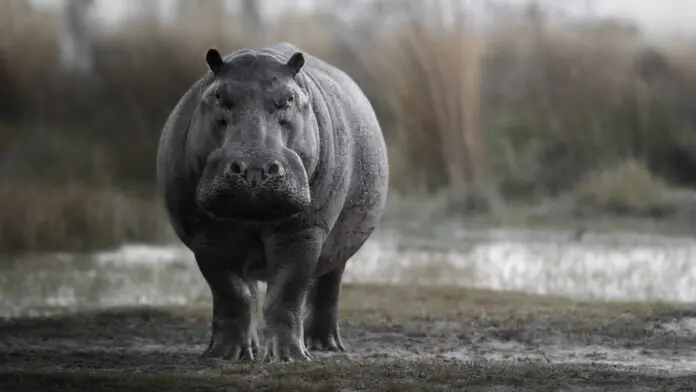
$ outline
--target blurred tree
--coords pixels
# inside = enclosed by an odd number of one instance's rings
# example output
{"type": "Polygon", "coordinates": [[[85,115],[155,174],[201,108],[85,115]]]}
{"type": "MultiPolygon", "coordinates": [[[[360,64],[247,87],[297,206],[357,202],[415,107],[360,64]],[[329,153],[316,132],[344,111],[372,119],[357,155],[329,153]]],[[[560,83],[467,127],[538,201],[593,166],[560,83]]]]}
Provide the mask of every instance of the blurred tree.
{"type": "Polygon", "coordinates": [[[81,74],[91,74],[93,67],[93,58],[91,36],[88,13],[90,7],[94,4],[94,0],[64,0],[62,11],[61,29],[59,38],[60,58],[62,69],[71,72],[75,72],[81,74]]]}
{"type": "Polygon", "coordinates": [[[134,20],[151,21],[155,23],[159,23],[160,19],[160,2],[156,0],[130,0],[129,3],[128,19],[134,20]]]}
{"type": "Polygon", "coordinates": [[[219,37],[223,34],[224,21],[228,14],[224,1],[220,0],[178,0],[176,4],[176,18],[179,24],[187,26],[191,28],[206,26],[206,28],[217,32],[219,37]]]}
{"type": "Polygon", "coordinates": [[[31,10],[32,6],[31,2],[27,0],[4,0],[5,6],[3,8],[9,12],[3,14],[8,16],[13,15],[13,12],[26,12],[31,10]]]}
{"type": "Polygon", "coordinates": [[[4,49],[5,46],[9,45],[9,41],[13,39],[13,34],[7,34],[10,32],[14,33],[17,29],[21,28],[20,25],[24,21],[26,16],[33,11],[32,5],[29,0],[3,0],[2,12],[0,12],[0,25],[4,34],[0,37],[0,49],[4,49]]]}
{"type": "Polygon", "coordinates": [[[266,31],[264,26],[260,0],[235,0],[234,5],[239,14],[241,21],[239,30],[232,28],[226,6],[227,2],[223,0],[178,0],[177,5],[176,16],[178,23],[193,27],[202,26],[216,30],[219,37],[226,36],[240,30],[246,46],[259,47],[266,43],[266,31]]]}
{"type": "Polygon", "coordinates": [[[260,47],[266,43],[265,30],[261,13],[260,8],[259,0],[241,0],[241,14],[243,25],[243,30],[245,41],[249,45],[253,47],[260,47]]]}

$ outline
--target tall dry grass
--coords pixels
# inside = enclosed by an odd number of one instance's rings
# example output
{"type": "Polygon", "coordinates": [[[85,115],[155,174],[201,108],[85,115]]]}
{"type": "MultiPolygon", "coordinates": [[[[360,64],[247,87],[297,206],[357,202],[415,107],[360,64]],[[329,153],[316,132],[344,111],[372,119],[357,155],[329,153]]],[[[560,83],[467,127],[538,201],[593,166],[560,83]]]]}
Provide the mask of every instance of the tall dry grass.
{"type": "Polygon", "coordinates": [[[147,198],[126,193],[119,189],[104,187],[97,188],[78,183],[70,183],[59,186],[45,186],[36,182],[26,183],[14,182],[0,185],[0,203],[3,207],[2,216],[0,220],[0,249],[5,252],[71,250],[87,251],[93,249],[115,247],[125,242],[159,242],[171,239],[172,234],[167,225],[161,204],[151,196],[147,198]]]}
{"type": "Polygon", "coordinates": [[[433,189],[446,184],[458,190],[464,190],[468,184],[480,182],[485,162],[481,155],[482,141],[479,121],[480,103],[479,83],[481,76],[479,39],[467,33],[465,26],[460,25],[450,31],[443,32],[434,27],[421,24],[415,20],[406,25],[377,38],[370,49],[361,54],[366,57],[364,61],[373,78],[390,87],[382,92],[394,113],[398,144],[402,145],[401,155],[395,156],[396,167],[407,169],[406,173],[396,173],[396,179],[405,187],[414,187],[424,183],[433,189]]]}
{"type": "MultiPolygon", "coordinates": [[[[576,28],[572,24],[552,25],[535,13],[504,20],[484,34],[471,28],[465,18],[437,6],[443,2],[431,2],[425,7],[370,12],[350,27],[331,15],[295,12],[268,26],[267,43],[289,41],[347,71],[364,89],[377,111],[390,149],[393,192],[403,193],[448,191],[450,202],[467,201],[466,207],[483,207],[493,198],[529,200],[571,191],[588,175],[633,159],[643,162],[652,175],[681,186],[696,186],[696,51],[673,46],[649,46],[629,29],[613,26],[602,28],[576,28]],[[389,18],[402,18],[402,23],[384,22],[389,18]],[[485,203],[467,203],[474,198],[485,203]]],[[[76,77],[59,71],[56,41],[59,22],[56,16],[13,6],[10,18],[0,23],[0,182],[4,193],[1,249],[39,248],[41,242],[57,247],[74,242],[102,244],[148,236],[130,232],[122,219],[103,218],[132,209],[140,216],[158,208],[148,203],[124,203],[118,191],[112,201],[102,189],[121,189],[124,195],[136,191],[146,199],[153,195],[154,159],[161,126],[172,107],[191,83],[206,71],[203,55],[211,45],[227,52],[246,46],[238,15],[224,16],[225,26],[180,23],[169,26],[145,19],[130,20],[118,30],[98,32],[94,38],[95,73],[93,79],[76,77]],[[42,232],[30,225],[47,225],[66,235],[59,240],[34,240],[29,233],[42,232]],[[48,212],[67,211],[90,230],[68,230],[60,221],[68,216],[48,212]],[[47,194],[70,194],[56,199],[51,210],[43,208],[47,194]],[[45,212],[46,219],[24,219],[31,210],[45,212]],[[73,207],[101,202],[100,212],[73,207]],[[106,242],[91,237],[103,223],[106,242]],[[79,193],[65,184],[82,184],[79,193]],[[83,203],[75,203],[78,194],[84,191],[83,203]]]]}

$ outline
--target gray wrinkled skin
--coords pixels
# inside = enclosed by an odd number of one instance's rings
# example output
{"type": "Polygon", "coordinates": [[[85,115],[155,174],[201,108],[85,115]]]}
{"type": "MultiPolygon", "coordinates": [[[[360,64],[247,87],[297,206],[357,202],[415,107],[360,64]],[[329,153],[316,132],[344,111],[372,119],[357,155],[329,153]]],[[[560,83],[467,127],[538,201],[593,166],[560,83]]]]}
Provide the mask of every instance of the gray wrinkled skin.
{"type": "Polygon", "coordinates": [[[242,50],[223,57],[213,48],[205,56],[210,71],[187,91],[169,116],[162,133],[157,158],[158,184],[172,225],[180,240],[193,251],[201,272],[211,289],[213,300],[212,338],[204,356],[231,359],[253,359],[259,354],[256,314],[259,309],[264,322],[265,360],[311,360],[308,348],[343,352],[344,346],[339,333],[337,307],[342,276],[347,262],[367,240],[380,221],[386,202],[388,183],[388,163],[384,139],[373,108],[357,85],[343,72],[285,42],[259,51],[242,50]],[[267,282],[266,300],[261,310],[256,298],[257,281],[267,282]],[[308,314],[300,314],[304,300],[308,314]]]}

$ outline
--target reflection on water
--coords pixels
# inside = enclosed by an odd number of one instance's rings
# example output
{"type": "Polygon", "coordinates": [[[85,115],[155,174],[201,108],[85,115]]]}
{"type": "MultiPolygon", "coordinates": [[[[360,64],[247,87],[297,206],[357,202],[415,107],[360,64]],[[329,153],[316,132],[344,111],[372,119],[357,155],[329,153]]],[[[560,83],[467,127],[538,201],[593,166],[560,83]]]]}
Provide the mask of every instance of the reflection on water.
{"type": "MultiPolygon", "coordinates": [[[[345,282],[445,284],[500,290],[518,290],[532,293],[561,295],[585,299],[696,301],[696,241],[689,239],[661,239],[653,237],[647,242],[638,238],[600,237],[576,242],[558,234],[520,237],[500,231],[475,233],[441,243],[406,241],[384,231],[374,238],[353,258],[346,272],[345,282]]],[[[140,304],[163,305],[208,304],[209,291],[189,251],[178,246],[164,247],[129,245],[113,251],[89,255],[58,254],[16,257],[10,260],[0,260],[0,316],[36,315],[57,312],[67,309],[80,310],[140,304]]]]}

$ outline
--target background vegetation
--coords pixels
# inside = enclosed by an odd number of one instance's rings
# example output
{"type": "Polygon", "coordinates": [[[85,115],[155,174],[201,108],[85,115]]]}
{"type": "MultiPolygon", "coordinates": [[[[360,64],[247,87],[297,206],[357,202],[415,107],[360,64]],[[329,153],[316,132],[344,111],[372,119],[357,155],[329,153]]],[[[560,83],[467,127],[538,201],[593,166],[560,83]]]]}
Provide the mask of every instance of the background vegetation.
{"type": "Polygon", "coordinates": [[[467,10],[440,2],[375,1],[346,20],[351,2],[332,2],[333,13],[320,9],[304,11],[297,7],[262,25],[250,23],[250,7],[237,12],[206,7],[167,23],[144,8],[115,27],[89,29],[89,69],[78,72],[60,62],[65,18],[60,13],[32,8],[25,0],[3,0],[0,27],[0,250],[81,249],[114,245],[124,241],[155,241],[171,239],[162,209],[154,190],[155,156],[160,130],[170,110],[189,86],[206,71],[203,54],[211,45],[226,51],[286,40],[346,70],[364,89],[378,112],[390,150],[392,184],[389,220],[414,206],[412,200],[440,200],[441,212],[495,214],[511,206],[540,206],[556,200],[571,200],[552,214],[619,214],[665,218],[685,215],[680,207],[696,185],[696,46],[687,41],[649,42],[634,25],[618,20],[552,17],[543,6],[501,9],[491,14],[485,27],[471,21],[467,10]]]}

